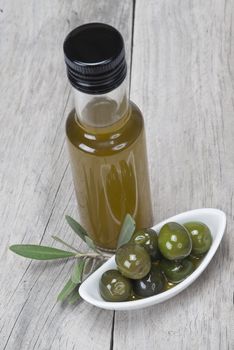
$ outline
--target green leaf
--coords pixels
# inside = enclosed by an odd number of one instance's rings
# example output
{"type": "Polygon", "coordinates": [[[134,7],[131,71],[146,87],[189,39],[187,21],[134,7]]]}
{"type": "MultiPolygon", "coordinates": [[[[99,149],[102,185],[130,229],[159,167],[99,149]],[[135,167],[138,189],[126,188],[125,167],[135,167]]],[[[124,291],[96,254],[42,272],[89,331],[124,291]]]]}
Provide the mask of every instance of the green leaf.
{"type": "Polygon", "coordinates": [[[77,301],[81,299],[79,292],[74,290],[68,297],[68,303],[72,305],[74,305],[77,301]]]}
{"type": "Polygon", "coordinates": [[[87,236],[87,231],[75,220],[71,217],[67,215],[65,217],[67,222],[69,225],[78,236],[84,241],[85,241],[85,237],[87,236]]]}
{"type": "Polygon", "coordinates": [[[119,237],[117,247],[118,248],[129,241],[131,238],[133,233],[134,233],[136,225],[135,221],[130,214],[127,214],[125,217],[123,224],[121,228],[119,237]]]}
{"type": "Polygon", "coordinates": [[[79,261],[75,264],[72,274],[71,279],[73,283],[78,284],[81,282],[83,270],[85,262],[84,259],[80,259],[82,260],[77,260],[79,261]]]}
{"type": "Polygon", "coordinates": [[[65,258],[72,257],[76,255],[76,253],[71,252],[58,249],[50,247],[38,245],[22,244],[24,245],[19,244],[21,245],[13,245],[9,247],[10,250],[19,255],[28,258],[39,260],[48,260],[65,258]]]}
{"type": "Polygon", "coordinates": [[[92,269],[91,273],[95,272],[97,269],[103,265],[105,261],[101,260],[99,260],[99,259],[95,261],[93,266],[92,269]]]}
{"type": "Polygon", "coordinates": [[[83,276],[85,277],[89,277],[87,276],[91,273],[94,263],[95,260],[92,258],[87,258],[86,257],[84,266],[83,271],[83,276]]]}
{"type": "Polygon", "coordinates": [[[64,301],[74,290],[77,286],[77,283],[74,283],[71,278],[70,278],[63,288],[61,292],[59,294],[57,298],[58,301],[64,301]]]}
{"type": "Polygon", "coordinates": [[[102,255],[102,253],[98,251],[94,243],[90,237],[86,236],[85,237],[85,241],[86,243],[89,247],[90,248],[99,254],[102,255]]]}
{"type": "Polygon", "coordinates": [[[95,258],[86,258],[82,276],[82,281],[83,281],[91,274],[101,266],[104,262],[103,260],[95,258]]]}

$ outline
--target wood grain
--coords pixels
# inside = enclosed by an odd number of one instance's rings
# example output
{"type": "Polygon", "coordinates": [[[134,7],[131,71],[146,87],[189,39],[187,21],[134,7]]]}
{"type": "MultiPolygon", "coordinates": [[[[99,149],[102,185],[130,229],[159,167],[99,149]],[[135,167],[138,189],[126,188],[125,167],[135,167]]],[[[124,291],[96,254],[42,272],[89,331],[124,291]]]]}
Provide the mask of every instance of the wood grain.
{"type": "Polygon", "coordinates": [[[208,0],[200,1],[141,0],[136,2],[132,72],[131,97],[142,109],[146,122],[155,222],[185,210],[202,207],[217,207],[225,211],[228,219],[228,228],[222,244],[210,265],[198,281],[181,294],[166,303],[138,312],[116,313],[113,345],[113,349],[134,349],[213,350],[234,348],[233,286],[234,262],[233,223],[234,161],[234,99],[234,34],[233,30],[234,6],[233,1],[208,0]]]}
{"type": "Polygon", "coordinates": [[[129,62],[130,56],[132,21],[132,1],[117,2],[113,0],[107,0],[45,1],[6,0],[0,2],[0,70],[1,74],[0,133],[0,213],[1,220],[0,231],[1,242],[0,252],[0,349],[24,350],[29,349],[110,349],[113,313],[100,310],[83,303],[75,307],[66,307],[55,302],[58,293],[65,282],[72,266],[70,262],[64,263],[41,263],[19,258],[8,251],[8,245],[15,243],[33,243],[52,244],[51,233],[66,237],[71,243],[73,239],[71,232],[64,222],[64,213],[77,217],[76,205],[65,142],[64,123],[72,104],[69,85],[67,81],[63,59],[62,45],[66,34],[75,27],[85,22],[96,21],[103,21],[118,27],[125,37],[129,62]]]}
{"type": "Polygon", "coordinates": [[[234,245],[232,237],[234,226],[233,198],[234,188],[234,99],[234,39],[233,27],[234,3],[230,0],[148,0],[124,1],[108,0],[44,1],[7,0],[0,2],[0,70],[1,74],[0,133],[0,286],[0,349],[20,350],[75,349],[123,349],[221,350],[234,349],[233,286],[234,263],[233,259],[234,245]],[[74,27],[87,21],[102,21],[115,25],[124,34],[127,50],[129,67],[131,62],[131,35],[133,31],[134,37],[131,88],[131,97],[141,108],[145,116],[148,145],[155,222],[182,211],[205,206],[222,208],[228,216],[228,228],[224,239],[214,259],[206,271],[194,285],[170,301],[142,311],[113,313],[97,309],[85,303],[81,303],[74,307],[56,304],[55,299],[63,285],[72,266],[70,262],[42,263],[22,259],[8,252],[8,245],[15,243],[35,243],[52,244],[51,234],[58,234],[73,243],[73,236],[64,222],[65,212],[77,218],[76,205],[64,137],[64,123],[72,103],[63,60],[62,45],[65,35],[74,27]]]}

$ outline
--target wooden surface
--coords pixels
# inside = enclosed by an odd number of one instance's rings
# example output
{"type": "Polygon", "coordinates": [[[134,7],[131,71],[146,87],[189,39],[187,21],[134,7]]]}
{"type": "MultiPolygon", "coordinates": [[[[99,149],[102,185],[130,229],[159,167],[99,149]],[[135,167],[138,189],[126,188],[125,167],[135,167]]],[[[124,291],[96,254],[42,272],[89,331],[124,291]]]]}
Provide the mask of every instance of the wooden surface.
{"type": "Polygon", "coordinates": [[[234,269],[233,219],[234,169],[234,2],[230,0],[143,0],[129,1],[103,0],[49,1],[1,0],[0,5],[0,217],[0,349],[24,350],[28,349],[97,350],[116,349],[198,350],[234,349],[234,315],[233,311],[234,269]],[[76,204],[65,142],[64,127],[66,116],[72,106],[72,99],[63,61],[62,44],[65,36],[72,28],[89,21],[103,21],[116,26],[123,34],[126,42],[129,67],[132,63],[131,97],[141,108],[145,117],[151,176],[151,183],[155,223],[182,211],[200,207],[217,207],[227,212],[228,228],[218,252],[203,275],[188,289],[171,300],[151,308],[140,311],[114,313],[98,309],[83,302],[74,307],[65,307],[55,302],[56,296],[63,285],[71,268],[71,263],[44,263],[21,259],[8,251],[8,245],[15,243],[33,243],[52,244],[51,234],[57,233],[72,242],[73,236],[64,221],[64,213],[77,217],[76,204]]]}

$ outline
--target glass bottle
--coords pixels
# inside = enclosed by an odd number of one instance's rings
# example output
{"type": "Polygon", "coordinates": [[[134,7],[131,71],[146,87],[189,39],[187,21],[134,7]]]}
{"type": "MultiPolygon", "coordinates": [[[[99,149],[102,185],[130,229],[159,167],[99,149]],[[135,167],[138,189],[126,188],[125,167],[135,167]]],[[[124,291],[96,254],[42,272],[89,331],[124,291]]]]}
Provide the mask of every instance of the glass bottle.
{"type": "Polygon", "coordinates": [[[97,246],[105,250],[115,250],[122,222],[127,213],[131,214],[135,220],[137,229],[152,226],[152,212],[145,136],[143,116],[137,106],[128,99],[126,74],[127,70],[123,38],[116,29],[108,25],[100,23],[90,23],[74,29],[66,38],[64,44],[65,59],[68,78],[72,85],[74,96],[75,108],[69,114],[66,124],[66,132],[71,166],[81,222],[97,246]]]}

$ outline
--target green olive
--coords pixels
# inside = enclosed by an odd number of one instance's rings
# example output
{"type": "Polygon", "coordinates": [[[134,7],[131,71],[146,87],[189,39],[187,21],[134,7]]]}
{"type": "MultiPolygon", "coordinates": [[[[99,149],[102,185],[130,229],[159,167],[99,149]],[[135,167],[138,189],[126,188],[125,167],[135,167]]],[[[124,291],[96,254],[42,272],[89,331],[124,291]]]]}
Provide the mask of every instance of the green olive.
{"type": "Polygon", "coordinates": [[[166,280],[166,282],[165,282],[163,291],[166,291],[174,287],[175,285],[176,287],[176,284],[166,280]]]}
{"type": "Polygon", "coordinates": [[[190,254],[187,258],[190,262],[191,261],[195,269],[199,266],[203,259],[205,255],[194,255],[190,254]]]}
{"type": "Polygon", "coordinates": [[[114,302],[126,301],[130,297],[132,289],[131,283],[128,279],[123,276],[122,276],[120,272],[116,270],[109,270],[105,272],[104,272],[100,280],[99,287],[100,293],[103,299],[107,301],[114,302]]]}
{"type": "Polygon", "coordinates": [[[115,259],[117,266],[118,270],[122,273],[123,276],[133,279],[138,279],[142,278],[148,274],[150,270],[151,266],[151,261],[150,257],[148,253],[144,248],[136,244],[128,243],[118,248],[116,252],[115,259]]]}
{"type": "Polygon", "coordinates": [[[158,267],[152,266],[151,270],[150,271],[144,278],[137,280],[132,281],[133,289],[133,290],[135,294],[145,298],[145,297],[149,297],[157,294],[163,291],[163,290],[165,283],[165,279],[162,273],[158,267]]]}
{"type": "Polygon", "coordinates": [[[164,273],[169,282],[175,283],[179,283],[183,280],[194,271],[194,268],[192,262],[187,259],[184,259],[180,261],[170,261],[165,259],[164,259],[160,261],[160,268],[164,273]]]}
{"type": "Polygon", "coordinates": [[[192,254],[197,255],[203,254],[207,252],[209,250],[212,243],[212,236],[209,228],[204,223],[200,222],[189,222],[184,224],[184,225],[189,232],[191,236],[192,242],[192,254]]]}
{"type": "Polygon", "coordinates": [[[136,295],[132,290],[130,297],[129,296],[128,301],[133,301],[137,300],[142,299],[142,297],[138,295],[136,295]]]}
{"type": "Polygon", "coordinates": [[[161,252],[164,257],[169,260],[177,260],[182,259],[186,257],[190,254],[192,247],[192,241],[189,233],[186,228],[179,224],[174,222],[169,222],[162,227],[159,233],[158,241],[158,245],[161,252]]]}
{"type": "Polygon", "coordinates": [[[156,232],[152,229],[143,229],[134,233],[130,241],[133,243],[137,244],[145,248],[150,255],[152,260],[153,261],[158,260],[160,257],[160,253],[158,247],[158,237],[156,232]]]}

